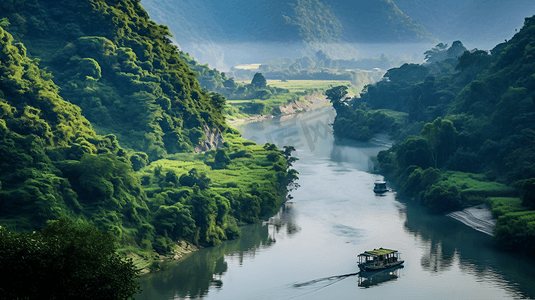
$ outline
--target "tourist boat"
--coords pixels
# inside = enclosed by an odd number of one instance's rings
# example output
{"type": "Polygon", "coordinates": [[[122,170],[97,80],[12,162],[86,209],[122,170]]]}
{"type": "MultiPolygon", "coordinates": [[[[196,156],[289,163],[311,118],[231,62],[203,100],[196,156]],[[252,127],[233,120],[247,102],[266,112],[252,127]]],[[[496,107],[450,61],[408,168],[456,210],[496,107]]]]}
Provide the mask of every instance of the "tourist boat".
{"type": "Polygon", "coordinates": [[[389,191],[388,187],[387,189],[386,183],[385,181],[381,181],[379,182],[375,182],[374,185],[374,192],[378,194],[384,193],[389,191]]]}
{"type": "Polygon", "coordinates": [[[395,267],[400,265],[404,263],[404,261],[400,259],[400,254],[397,250],[393,250],[381,248],[370,251],[366,251],[358,255],[358,265],[361,270],[366,272],[383,270],[389,268],[395,267]]]}

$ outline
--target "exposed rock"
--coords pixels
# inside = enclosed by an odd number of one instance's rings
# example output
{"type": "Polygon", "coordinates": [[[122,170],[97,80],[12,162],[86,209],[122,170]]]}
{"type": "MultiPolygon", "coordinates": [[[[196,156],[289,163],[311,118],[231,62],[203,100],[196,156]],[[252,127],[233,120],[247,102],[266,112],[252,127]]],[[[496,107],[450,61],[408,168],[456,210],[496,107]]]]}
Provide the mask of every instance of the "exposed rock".
{"type": "Polygon", "coordinates": [[[493,219],[491,211],[483,204],[476,206],[467,208],[461,211],[458,211],[447,214],[446,216],[453,218],[472,228],[476,230],[492,236],[494,235],[494,229],[496,225],[496,221],[497,220],[493,219]]]}
{"type": "Polygon", "coordinates": [[[269,115],[254,115],[249,117],[245,119],[240,119],[236,120],[228,121],[229,124],[236,127],[247,123],[263,121],[263,120],[270,119],[275,116],[272,115],[282,116],[290,116],[300,112],[308,111],[322,107],[329,103],[325,95],[315,92],[312,94],[308,94],[304,96],[304,101],[293,100],[282,106],[273,107],[273,115],[268,114],[269,115]]]}
{"type": "Polygon", "coordinates": [[[325,95],[320,94],[315,92],[315,93],[308,95],[304,96],[304,101],[300,101],[296,99],[292,100],[286,104],[279,106],[273,108],[273,115],[289,115],[294,114],[305,111],[311,110],[325,105],[327,100],[325,95]]]}
{"type": "Polygon", "coordinates": [[[195,153],[199,153],[219,148],[224,146],[224,140],[222,135],[219,129],[212,129],[208,126],[205,125],[203,128],[203,132],[204,132],[207,138],[194,148],[195,153]]]}

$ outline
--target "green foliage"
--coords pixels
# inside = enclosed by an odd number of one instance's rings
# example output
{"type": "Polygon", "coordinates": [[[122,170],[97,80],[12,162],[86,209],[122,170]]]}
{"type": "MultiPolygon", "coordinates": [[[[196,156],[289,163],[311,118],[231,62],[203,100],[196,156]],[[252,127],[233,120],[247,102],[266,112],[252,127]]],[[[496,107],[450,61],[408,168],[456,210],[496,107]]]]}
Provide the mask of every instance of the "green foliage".
{"type": "Polygon", "coordinates": [[[5,270],[9,270],[10,275],[0,282],[0,297],[7,299],[129,299],[139,290],[137,279],[138,272],[131,259],[124,259],[116,253],[116,239],[112,234],[99,232],[92,224],[80,221],[74,222],[64,217],[48,224],[40,233],[14,233],[9,231],[4,227],[0,227],[0,263],[5,270]]]}
{"type": "MultiPolygon", "coordinates": [[[[61,90],[62,97],[81,107],[86,118],[105,132],[114,132],[123,146],[147,153],[151,161],[160,158],[167,153],[174,153],[193,150],[198,141],[197,130],[205,126],[223,131],[226,127],[222,111],[225,101],[218,95],[210,95],[207,90],[202,90],[192,71],[182,59],[180,54],[168,38],[171,34],[166,26],[159,25],[149,20],[148,15],[136,0],[118,4],[110,4],[101,0],[91,4],[87,3],[75,5],[67,1],[55,1],[51,3],[37,3],[36,7],[39,11],[40,30],[28,30],[12,24],[8,28],[22,41],[28,44],[32,53],[37,53],[42,65],[48,68],[61,90]],[[53,37],[55,49],[43,47],[53,37]],[[58,36],[56,32],[65,32],[69,34],[58,36]],[[58,24],[59,19],[65,20],[58,24]]],[[[27,19],[35,13],[29,5],[15,13],[27,19]]],[[[0,16],[14,19],[15,12],[5,11],[0,16]]]]}
{"type": "Polygon", "coordinates": [[[500,246],[508,250],[525,251],[534,256],[535,242],[535,211],[522,211],[520,212],[511,212],[499,217],[496,227],[494,239],[500,246]]]}
{"type": "Polygon", "coordinates": [[[235,135],[227,134],[225,138],[227,147],[197,155],[178,155],[172,160],[160,160],[151,164],[139,172],[138,176],[147,178],[143,186],[149,197],[150,210],[157,213],[153,223],[157,235],[155,249],[163,253],[171,249],[172,243],[157,236],[168,237],[173,241],[177,238],[182,238],[190,242],[203,245],[215,245],[226,239],[240,236],[239,224],[255,222],[277,211],[287,192],[296,186],[297,172],[286,167],[286,157],[291,158],[291,148],[281,153],[274,144],[267,144],[262,147],[251,143],[235,135]],[[168,184],[166,177],[150,178],[155,169],[167,170],[165,174],[180,174],[178,184],[168,184]],[[224,161],[226,168],[214,168],[215,163],[224,161]]]}
{"type": "Polygon", "coordinates": [[[524,211],[525,207],[522,205],[522,201],[520,198],[506,197],[491,197],[486,200],[490,205],[493,217],[497,219],[499,217],[511,212],[515,212],[524,211]]]}
{"type": "MultiPolygon", "coordinates": [[[[114,236],[121,247],[118,251],[138,258],[135,263],[149,267],[155,251],[161,254],[168,254],[176,249],[180,241],[205,245],[213,245],[240,235],[239,225],[249,222],[255,222],[277,210],[288,191],[288,184],[297,178],[296,171],[284,169],[285,162],[276,147],[267,149],[233,135],[224,120],[222,111],[226,104],[225,96],[201,89],[193,71],[182,61],[176,47],[171,44],[169,30],[152,22],[137,0],[115,3],[99,0],[91,2],[46,1],[24,6],[22,2],[0,12],[1,22],[15,37],[0,27],[0,204],[0,218],[2,225],[19,230],[40,230],[48,221],[68,217],[90,221],[100,230],[114,236]],[[205,137],[206,128],[228,134],[224,149],[193,155],[192,151],[205,137]],[[214,161],[223,168],[213,170],[204,162],[214,161]],[[91,124],[101,132],[114,134],[102,136],[96,134],[91,124]],[[173,159],[180,167],[167,162],[163,157],[173,159]],[[118,144],[129,147],[128,153],[118,144]],[[32,54],[33,59],[26,57],[27,52],[32,54]],[[38,63],[47,70],[39,69],[38,63]]],[[[57,243],[68,243],[70,235],[61,238],[57,243]]],[[[228,88],[233,85],[222,75],[228,88]]],[[[126,281],[124,289],[131,288],[126,281]]],[[[110,240],[103,236],[102,242],[110,240]]]]}
{"type": "Polygon", "coordinates": [[[149,163],[149,159],[147,154],[142,152],[136,152],[130,156],[130,161],[134,170],[134,171],[138,171],[143,168],[149,163]]]}
{"type": "Polygon", "coordinates": [[[263,73],[256,73],[253,78],[251,82],[254,88],[261,89],[265,88],[267,84],[267,80],[266,79],[262,74],[263,73]]]}
{"type": "Polygon", "coordinates": [[[347,93],[347,86],[338,86],[330,89],[325,92],[325,94],[335,109],[339,109],[343,106],[343,102],[347,93]]]}
{"type": "Polygon", "coordinates": [[[531,179],[524,180],[522,183],[522,204],[527,207],[532,209],[535,208],[535,178],[529,178],[531,179]]]}
{"type": "Polygon", "coordinates": [[[181,185],[185,186],[192,187],[195,185],[199,187],[202,190],[206,189],[209,187],[211,180],[207,177],[205,173],[201,173],[199,174],[198,170],[194,168],[193,168],[187,173],[189,174],[182,174],[182,175],[179,180],[181,185]]]}
{"type": "Polygon", "coordinates": [[[231,160],[224,149],[221,148],[216,150],[214,166],[212,166],[216,169],[222,169],[227,167],[231,162],[231,160]]]}
{"type": "Polygon", "coordinates": [[[425,124],[421,134],[428,142],[428,148],[435,168],[443,166],[445,162],[456,149],[456,139],[457,131],[451,121],[438,118],[432,123],[425,124]]]}

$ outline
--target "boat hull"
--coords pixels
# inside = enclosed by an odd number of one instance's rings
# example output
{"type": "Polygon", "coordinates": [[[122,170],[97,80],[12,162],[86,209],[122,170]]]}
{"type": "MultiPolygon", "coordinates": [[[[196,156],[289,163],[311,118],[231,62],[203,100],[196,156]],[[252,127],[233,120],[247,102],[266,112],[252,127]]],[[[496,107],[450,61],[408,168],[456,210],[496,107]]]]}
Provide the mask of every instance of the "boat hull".
{"type": "Polygon", "coordinates": [[[400,261],[398,261],[387,264],[380,266],[375,266],[367,264],[360,264],[358,265],[361,270],[367,272],[373,272],[387,269],[399,266],[405,262],[402,260],[400,261]]]}

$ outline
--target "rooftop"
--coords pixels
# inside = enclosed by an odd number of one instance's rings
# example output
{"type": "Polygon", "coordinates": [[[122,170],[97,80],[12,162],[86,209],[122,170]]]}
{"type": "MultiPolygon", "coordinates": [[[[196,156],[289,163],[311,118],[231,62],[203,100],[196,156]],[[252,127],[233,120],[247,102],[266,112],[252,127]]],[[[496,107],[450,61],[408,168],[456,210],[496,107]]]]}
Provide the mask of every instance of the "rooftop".
{"type": "Polygon", "coordinates": [[[384,255],[397,252],[397,250],[393,250],[381,248],[377,249],[376,249],[369,251],[365,251],[364,253],[366,254],[375,255],[377,256],[384,255]]]}

